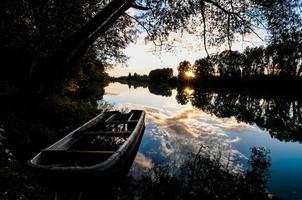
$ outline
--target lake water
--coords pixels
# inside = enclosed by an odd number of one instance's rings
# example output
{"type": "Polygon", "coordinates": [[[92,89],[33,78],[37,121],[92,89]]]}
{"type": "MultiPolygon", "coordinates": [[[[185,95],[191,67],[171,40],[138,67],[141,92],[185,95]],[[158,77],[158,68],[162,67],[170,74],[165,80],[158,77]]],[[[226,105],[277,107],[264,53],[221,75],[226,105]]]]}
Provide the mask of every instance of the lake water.
{"type": "Polygon", "coordinates": [[[142,109],[146,111],[146,127],[140,147],[130,172],[133,176],[139,178],[144,171],[158,165],[171,164],[176,167],[180,166],[188,153],[198,151],[200,145],[204,145],[211,152],[222,152],[222,157],[240,160],[231,164],[234,171],[244,169],[252,147],[264,147],[270,151],[271,163],[271,174],[268,187],[270,192],[283,199],[302,199],[302,130],[302,112],[301,99],[281,94],[271,95],[266,93],[254,94],[245,92],[227,91],[211,89],[195,89],[188,87],[173,89],[159,86],[139,87],[135,88],[124,84],[112,83],[105,88],[105,94],[100,104],[107,102],[117,109],[124,111],[131,109],[142,109]]]}

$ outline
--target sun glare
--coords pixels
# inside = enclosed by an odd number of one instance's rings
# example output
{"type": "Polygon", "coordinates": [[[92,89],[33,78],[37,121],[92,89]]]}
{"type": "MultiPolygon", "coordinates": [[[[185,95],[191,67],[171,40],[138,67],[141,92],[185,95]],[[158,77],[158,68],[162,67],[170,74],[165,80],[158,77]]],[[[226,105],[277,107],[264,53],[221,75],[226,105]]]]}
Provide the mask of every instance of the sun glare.
{"type": "Polygon", "coordinates": [[[195,76],[194,72],[190,71],[186,71],[185,73],[185,77],[189,79],[195,78],[195,76]]]}
{"type": "Polygon", "coordinates": [[[186,95],[192,95],[194,92],[194,90],[188,87],[187,87],[183,90],[186,95]]]}

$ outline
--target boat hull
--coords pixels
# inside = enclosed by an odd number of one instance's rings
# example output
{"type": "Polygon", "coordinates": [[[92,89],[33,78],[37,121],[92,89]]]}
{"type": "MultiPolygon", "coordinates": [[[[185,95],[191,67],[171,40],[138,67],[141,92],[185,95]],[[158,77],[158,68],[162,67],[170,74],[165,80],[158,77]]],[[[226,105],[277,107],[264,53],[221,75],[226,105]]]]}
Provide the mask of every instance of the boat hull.
{"type": "MultiPolygon", "coordinates": [[[[59,186],[70,185],[74,185],[82,187],[85,186],[89,187],[97,185],[101,183],[105,183],[109,185],[115,183],[119,180],[124,178],[128,172],[133,162],[143,136],[145,126],[144,121],[145,117],[145,113],[142,111],[136,126],[133,131],[131,135],[117,152],[109,158],[101,163],[90,166],[80,167],[60,167],[48,165],[42,165],[37,161],[41,160],[42,152],[38,153],[35,157],[30,160],[28,164],[38,175],[39,179],[48,184],[59,186]]],[[[68,135],[74,135],[79,130],[76,130],[68,135]]],[[[45,149],[51,149],[55,146],[56,143],[45,149]]],[[[56,142],[60,143],[60,141],[56,142]]]]}

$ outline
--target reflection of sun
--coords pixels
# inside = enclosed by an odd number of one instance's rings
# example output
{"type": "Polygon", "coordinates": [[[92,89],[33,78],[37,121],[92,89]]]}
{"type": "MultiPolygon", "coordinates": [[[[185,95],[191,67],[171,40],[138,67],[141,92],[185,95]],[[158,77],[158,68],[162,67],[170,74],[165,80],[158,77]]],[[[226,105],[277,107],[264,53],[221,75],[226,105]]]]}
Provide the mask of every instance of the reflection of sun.
{"type": "Polygon", "coordinates": [[[186,71],[185,73],[185,77],[188,79],[196,78],[195,77],[195,76],[194,72],[189,70],[190,71],[186,71]]]}
{"type": "Polygon", "coordinates": [[[194,92],[194,90],[188,87],[187,87],[183,90],[186,95],[192,95],[194,92]]]}

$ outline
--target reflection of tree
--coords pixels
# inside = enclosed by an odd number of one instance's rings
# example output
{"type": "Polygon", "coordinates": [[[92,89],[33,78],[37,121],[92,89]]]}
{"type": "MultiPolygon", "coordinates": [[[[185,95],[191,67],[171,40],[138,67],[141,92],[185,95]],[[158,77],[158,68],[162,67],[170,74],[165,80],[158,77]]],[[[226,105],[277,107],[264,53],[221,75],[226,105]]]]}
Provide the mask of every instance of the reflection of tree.
{"type": "Polygon", "coordinates": [[[157,95],[165,96],[168,97],[172,95],[172,88],[167,85],[163,84],[149,84],[148,87],[150,93],[157,95]]]}
{"type": "Polygon", "coordinates": [[[196,154],[190,154],[185,162],[181,167],[179,172],[170,172],[176,168],[172,166],[164,167],[158,167],[151,171],[151,174],[153,171],[153,176],[146,176],[140,184],[143,186],[143,199],[271,199],[266,188],[267,180],[269,176],[270,160],[266,151],[261,148],[252,148],[252,155],[249,162],[251,169],[247,170],[242,174],[230,173],[226,166],[221,163],[220,156],[212,160],[210,155],[206,154],[200,152],[196,154]]]}
{"type": "Polygon", "coordinates": [[[241,173],[235,173],[231,172],[227,165],[222,163],[221,157],[212,158],[213,152],[208,153],[204,151],[188,154],[185,162],[178,168],[170,164],[160,165],[145,171],[144,176],[137,180],[133,180],[131,176],[124,180],[117,183],[112,186],[105,186],[106,189],[99,191],[92,190],[80,192],[75,190],[61,192],[57,193],[58,199],[82,199],[134,199],[134,195],[138,199],[146,199],[150,200],[159,199],[274,199],[267,190],[267,183],[270,172],[270,158],[267,152],[262,148],[251,148],[252,154],[249,160],[250,168],[241,173]]]}
{"type": "Polygon", "coordinates": [[[176,99],[179,104],[183,105],[187,104],[190,100],[189,94],[184,91],[185,89],[181,87],[179,87],[178,86],[177,91],[176,99]]]}
{"type": "MultiPolygon", "coordinates": [[[[258,96],[236,92],[220,91],[207,90],[196,89],[193,95],[190,99],[193,106],[201,109],[206,112],[214,114],[219,117],[229,117],[234,116],[237,120],[249,123],[254,123],[261,128],[269,131],[272,137],[278,138],[279,140],[292,141],[302,141],[302,135],[300,134],[302,129],[301,122],[302,124],[302,108],[300,104],[300,100],[289,99],[278,97],[258,96]]],[[[183,97],[185,100],[187,97],[183,97]]],[[[177,99],[179,101],[178,96],[177,99]]]]}
{"type": "MultiPolygon", "coordinates": [[[[302,127],[302,114],[301,101],[300,97],[296,97],[296,96],[288,98],[284,95],[279,93],[270,94],[270,91],[263,94],[261,92],[253,90],[253,93],[245,93],[237,90],[233,91],[226,89],[222,90],[218,87],[214,88],[203,88],[197,87],[191,88],[186,85],[178,86],[177,90],[176,99],[179,104],[184,105],[191,101],[193,106],[201,109],[206,112],[213,114],[219,117],[229,117],[234,116],[237,120],[248,123],[254,123],[261,128],[269,131],[272,137],[287,141],[298,141],[302,142],[302,134],[300,134],[302,127]]],[[[167,96],[171,96],[173,87],[168,85],[146,84],[150,92],[157,95],[167,96]]]]}

